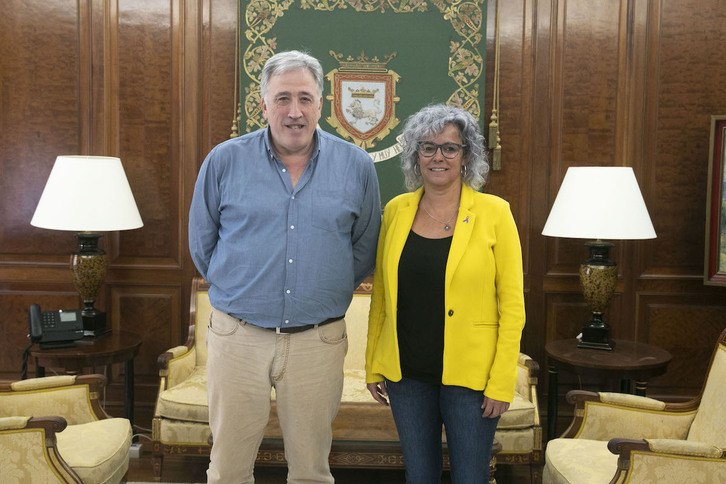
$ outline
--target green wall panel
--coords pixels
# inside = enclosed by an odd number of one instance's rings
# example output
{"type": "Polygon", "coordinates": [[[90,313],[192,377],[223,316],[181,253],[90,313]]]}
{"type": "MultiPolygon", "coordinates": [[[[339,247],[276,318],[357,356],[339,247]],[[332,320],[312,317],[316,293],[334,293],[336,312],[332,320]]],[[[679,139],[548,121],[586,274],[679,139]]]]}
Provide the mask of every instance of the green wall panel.
{"type": "MultiPolygon", "coordinates": [[[[330,122],[332,102],[343,102],[332,95],[330,79],[325,81],[323,114],[320,121],[321,128],[363,146],[373,157],[380,180],[382,200],[384,204],[394,196],[405,191],[399,167],[398,147],[396,139],[406,118],[425,105],[432,103],[446,103],[465,107],[482,123],[485,86],[485,1],[472,2],[352,1],[311,2],[305,1],[241,1],[239,24],[239,82],[240,108],[236,131],[242,133],[253,131],[266,124],[259,109],[259,77],[262,65],[273,53],[294,49],[304,50],[319,59],[326,75],[335,70],[344,71],[341,61],[358,61],[358,65],[376,64],[380,75],[397,75],[394,101],[392,105],[398,122],[389,130],[381,130],[382,139],[372,139],[365,143],[354,136],[348,136],[345,127],[338,129],[341,123],[330,122]]],[[[362,101],[371,106],[372,99],[362,101]]]]}

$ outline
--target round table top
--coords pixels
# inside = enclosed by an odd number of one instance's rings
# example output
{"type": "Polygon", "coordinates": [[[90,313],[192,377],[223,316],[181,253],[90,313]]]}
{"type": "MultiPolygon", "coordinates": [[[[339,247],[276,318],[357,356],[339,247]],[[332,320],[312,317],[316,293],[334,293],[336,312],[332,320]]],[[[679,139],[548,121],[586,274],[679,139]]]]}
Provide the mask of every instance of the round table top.
{"type": "Polygon", "coordinates": [[[77,346],[66,348],[42,349],[36,346],[30,351],[30,355],[35,358],[39,366],[56,367],[63,367],[69,370],[76,370],[84,367],[99,366],[124,362],[136,356],[142,343],[141,337],[134,333],[123,331],[111,331],[96,337],[85,337],[75,342],[77,346]]]}
{"type": "Polygon", "coordinates": [[[575,368],[599,370],[651,372],[652,377],[658,371],[665,372],[665,368],[673,356],[667,351],[654,345],[624,340],[614,340],[615,345],[612,351],[578,348],[578,340],[570,339],[553,341],[546,344],[545,349],[548,356],[557,362],[575,368]]]}

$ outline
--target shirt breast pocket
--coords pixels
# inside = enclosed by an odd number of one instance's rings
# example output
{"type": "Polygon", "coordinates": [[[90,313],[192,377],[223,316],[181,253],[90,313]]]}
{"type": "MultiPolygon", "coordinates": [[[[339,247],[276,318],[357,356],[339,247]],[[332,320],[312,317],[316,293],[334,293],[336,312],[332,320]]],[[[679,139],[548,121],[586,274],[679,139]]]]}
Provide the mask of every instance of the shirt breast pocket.
{"type": "Polygon", "coordinates": [[[318,191],[314,193],[312,207],[312,225],[321,229],[332,232],[350,232],[354,218],[350,202],[343,191],[339,190],[334,190],[330,191],[318,191]]]}

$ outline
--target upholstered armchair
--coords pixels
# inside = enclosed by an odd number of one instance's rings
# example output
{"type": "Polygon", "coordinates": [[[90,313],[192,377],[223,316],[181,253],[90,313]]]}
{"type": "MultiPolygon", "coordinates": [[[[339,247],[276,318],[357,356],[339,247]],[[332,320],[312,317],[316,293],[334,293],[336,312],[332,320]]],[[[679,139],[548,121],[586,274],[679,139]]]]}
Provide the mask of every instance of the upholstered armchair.
{"type": "Polygon", "coordinates": [[[507,412],[502,415],[498,424],[495,437],[496,441],[501,445],[502,449],[496,456],[496,466],[507,465],[530,465],[531,483],[539,483],[542,479],[543,454],[542,449],[542,430],[539,411],[537,389],[539,369],[538,363],[525,354],[520,352],[518,363],[518,376],[514,399],[507,412]]]}
{"type": "Polygon", "coordinates": [[[132,438],[130,422],[123,418],[111,418],[102,408],[98,398],[106,382],[104,375],[91,375],[75,376],[69,375],[39,378],[10,382],[0,382],[0,482],[39,483],[63,482],[76,483],[117,483],[124,480],[129,464],[129,450],[132,438]]]}
{"type": "Polygon", "coordinates": [[[567,396],[569,402],[575,405],[574,420],[563,436],[548,443],[545,456],[544,483],[551,483],[683,483],[726,483],[726,371],[726,329],[719,339],[713,354],[703,389],[695,399],[684,403],[666,403],[651,398],[620,394],[577,391],[569,392],[567,396]]]}
{"type": "Polygon", "coordinates": [[[152,423],[152,438],[153,442],[152,459],[155,476],[161,477],[164,456],[172,455],[209,457],[211,448],[208,407],[206,385],[206,337],[209,319],[212,310],[207,293],[209,287],[203,279],[197,277],[192,280],[189,333],[186,344],[171,348],[159,356],[158,361],[160,383],[152,423]]]}

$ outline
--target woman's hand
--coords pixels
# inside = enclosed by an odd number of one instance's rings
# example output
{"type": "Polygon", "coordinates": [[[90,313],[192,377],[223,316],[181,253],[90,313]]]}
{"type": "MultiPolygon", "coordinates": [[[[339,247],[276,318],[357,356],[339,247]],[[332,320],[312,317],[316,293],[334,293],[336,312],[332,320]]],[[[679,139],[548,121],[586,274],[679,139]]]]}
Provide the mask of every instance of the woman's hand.
{"type": "Polygon", "coordinates": [[[484,400],[481,408],[483,411],[482,418],[495,418],[499,416],[508,410],[510,403],[496,400],[492,399],[488,397],[484,396],[484,400]]]}
{"type": "Polygon", "coordinates": [[[379,381],[381,382],[368,383],[367,388],[371,394],[374,399],[381,404],[387,406],[389,405],[386,399],[387,393],[386,385],[384,381],[379,381]]]}

